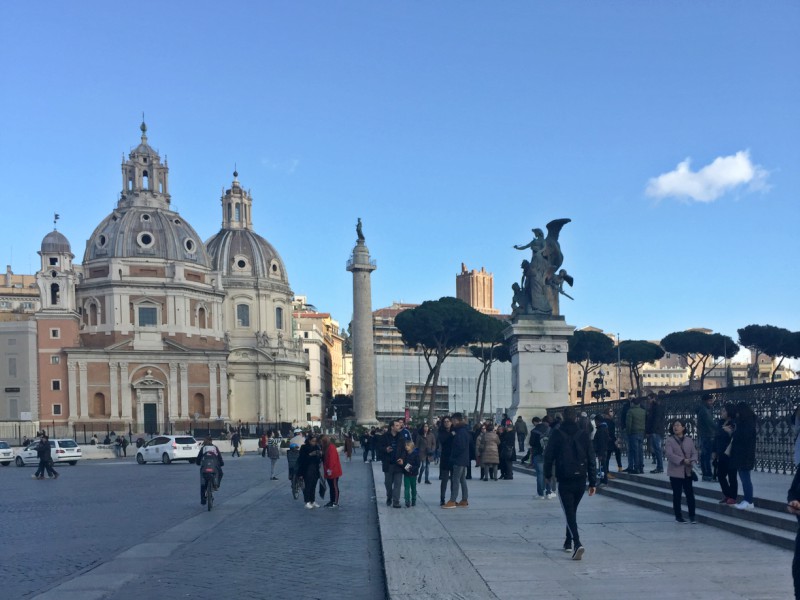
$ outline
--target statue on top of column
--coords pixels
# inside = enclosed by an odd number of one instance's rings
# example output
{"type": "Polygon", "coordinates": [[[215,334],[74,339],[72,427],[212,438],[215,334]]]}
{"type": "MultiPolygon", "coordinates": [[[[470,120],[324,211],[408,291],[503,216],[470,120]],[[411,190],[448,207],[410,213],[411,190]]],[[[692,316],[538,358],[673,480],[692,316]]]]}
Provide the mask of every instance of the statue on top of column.
{"type": "Polygon", "coordinates": [[[522,261],[522,277],[520,283],[513,284],[512,317],[520,315],[531,315],[543,317],[559,315],[559,294],[572,298],[562,290],[564,281],[572,287],[574,280],[564,269],[559,270],[563,262],[563,255],[558,239],[561,229],[572,219],[556,219],[547,224],[547,237],[539,227],[532,230],[534,237],[528,244],[513,246],[519,250],[531,249],[531,259],[522,261]]]}

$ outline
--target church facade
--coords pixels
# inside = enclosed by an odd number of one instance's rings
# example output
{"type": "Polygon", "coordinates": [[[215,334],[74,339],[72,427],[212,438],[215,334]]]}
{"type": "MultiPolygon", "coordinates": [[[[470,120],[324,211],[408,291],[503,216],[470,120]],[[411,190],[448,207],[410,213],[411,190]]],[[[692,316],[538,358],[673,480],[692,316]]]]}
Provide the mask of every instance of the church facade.
{"type": "Polygon", "coordinates": [[[45,236],[40,249],[41,265],[36,277],[42,307],[36,312],[40,420],[57,425],[107,423],[118,430],[145,433],[180,431],[196,428],[220,429],[232,423],[305,425],[306,358],[301,341],[292,337],[292,293],[283,260],[275,249],[252,229],[253,198],[241,186],[237,173],[221,199],[222,229],[205,242],[182,216],[171,209],[168,166],[148,143],[146,125],[142,123],[141,141],[122,164],[122,192],[114,210],[94,229],[87,242],[82,262],[76,265],[69,241],[56,229],[45,236]]]}

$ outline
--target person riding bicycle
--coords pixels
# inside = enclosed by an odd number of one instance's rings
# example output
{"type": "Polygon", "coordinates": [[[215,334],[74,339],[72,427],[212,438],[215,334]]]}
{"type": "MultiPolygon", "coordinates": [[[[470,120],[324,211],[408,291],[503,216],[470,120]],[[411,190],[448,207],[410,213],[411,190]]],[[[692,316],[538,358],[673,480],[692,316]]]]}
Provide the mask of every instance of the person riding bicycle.
{"type": "Polygon", "coordinates": [[[196,459],[196,464],[200,465],[200,487],[201,505],[206,505],[206,478],[205,473],[206,469],[213,468],[216,472],[214,480],[214,490],[219,489],[223,475],[222,467],[224,464],[221,451],[213,444],[211,437],[206,437],[196,459]]]}

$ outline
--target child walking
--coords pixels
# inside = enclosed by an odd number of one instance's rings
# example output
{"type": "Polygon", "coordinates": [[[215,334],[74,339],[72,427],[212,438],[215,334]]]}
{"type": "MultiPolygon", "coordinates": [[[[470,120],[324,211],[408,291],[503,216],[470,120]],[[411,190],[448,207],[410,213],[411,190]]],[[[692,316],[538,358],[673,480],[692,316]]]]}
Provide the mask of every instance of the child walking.
{"type": "Polygon", "coordinates": [[[419,472],[420,464],[420,459],[419,450],[412,441],[406,441],[405,446],[407,455],[404,470],[404,489],[405,507],[416,506],[417,491],[416,487],[417,483],[417,476],[419,472]]]}

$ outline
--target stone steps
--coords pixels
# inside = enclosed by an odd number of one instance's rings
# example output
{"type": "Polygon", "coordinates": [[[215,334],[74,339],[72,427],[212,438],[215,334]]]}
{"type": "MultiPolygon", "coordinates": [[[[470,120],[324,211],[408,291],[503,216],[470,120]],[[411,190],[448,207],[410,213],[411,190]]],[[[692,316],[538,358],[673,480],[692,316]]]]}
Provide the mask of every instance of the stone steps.
{"type": "MultiPolygon", "coordinates": [[[[698,522],[751,538],[765,543],[792,550],[795,544],[795,535],[798,525],[796,517],[785,512],[785,505],[776,501],[755,497],[756,510],[750,511],[740,510],[728,505],[718,503],[721,493],[695,486],[696,514],[698,522]]],[[[623,473],[617,473],[615,479],[611,480],[608,485],[599,487],[597,492],[616,499],[672,515],[672,491],[668,480],[623,473]]],[[[686,518],[685,497],[683,503],[684,518],[686,518]]]]}

